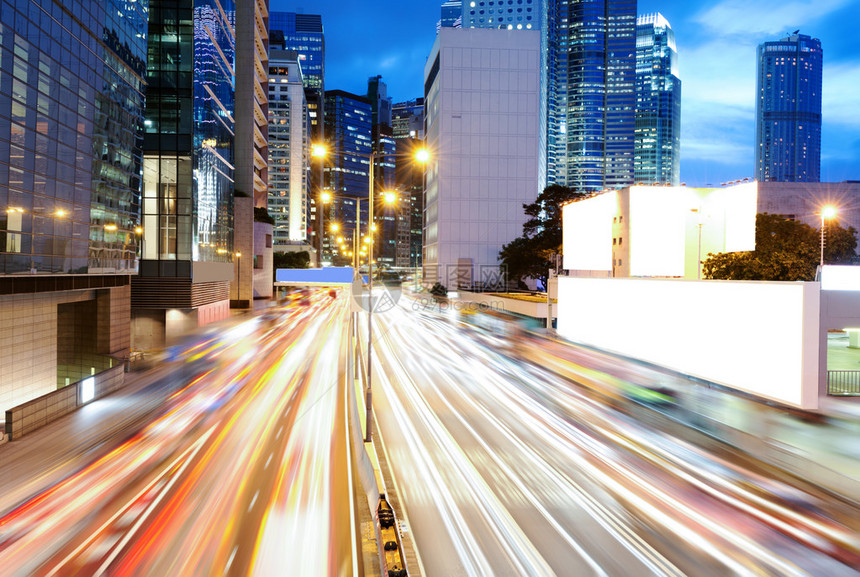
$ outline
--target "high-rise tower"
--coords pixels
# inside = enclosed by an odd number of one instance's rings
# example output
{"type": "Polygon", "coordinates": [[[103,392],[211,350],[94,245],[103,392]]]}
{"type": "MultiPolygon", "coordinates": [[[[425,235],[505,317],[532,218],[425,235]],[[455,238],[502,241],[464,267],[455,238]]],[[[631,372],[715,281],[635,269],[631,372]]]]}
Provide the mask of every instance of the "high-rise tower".
{"type": "Polygon", "coordinates": [[[679,184],[680,164],[680,138],[681,82],[678,75],[677,53],[674,35],[669,23],[660,13],[640,16],[637,21],[636,64],[636,103],[634,177],[636,183],[679,184]]]}
{"type": "Polygon", "coordinates": [[[550,3],[548,20],[550,85],[550,126],[557,128],[555,134],[549,134],[550,158],[550,182],[566,185],[581,191],[593,191],[608,188],[619,188],[633,183],[634,165],[636,16],[636,0],[555,0],[550,3]]]}
{"type": "Polygon", "coordinates": [[[766,42],[757,48],[756,150],[756,178],[761,181],[818,182],[820,177],[821,102],[822,88],[822,50],[820,40],[796,32],[780,41],[766,42]]]}

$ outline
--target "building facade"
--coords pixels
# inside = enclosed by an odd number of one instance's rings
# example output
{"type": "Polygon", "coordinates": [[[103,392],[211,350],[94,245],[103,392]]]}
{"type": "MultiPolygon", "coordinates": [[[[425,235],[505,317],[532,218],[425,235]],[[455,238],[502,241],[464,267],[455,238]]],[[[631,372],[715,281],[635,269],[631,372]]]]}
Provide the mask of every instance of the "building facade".
{"type": "Polygon", "coordinates": [[[551,4],[550,15],[549,47],[551,76],[550,123],[558,132],[549,135],[553,152],[550,182],[565,185],[580,191],[597,191],[608,188],[620,188],[633,183],[634,167],[636,9],[636,0],[557,0],[551,4]]]}
{"type": "MultiPolygon", "coordinates": [[[[143,173],[143,253],[139,275],[132,280],[132,328],[135,349],[146,350],[162,347],[184,331],[229,316],[230,288],[238,271],[234,271],[234,247],[233,243],[235,98],[234,58],[235,30],[227,15],[235,12],[231,0],[150,1],[149,52],[156,55],[147,62],[147,87],[143,173]]],[[[252,256],[245,254],[246,264],[252,256]]]]}
{"type": "Polygon", "coordinates": [[[443,27],[462,27],[462,0],[447,0],[441,4],[441,17],[437,24],[437,33],[443,27]]]}
{"type": "Polygon", "coordinates": [[[680,181],[680,133],[681,111],[681,83],[678,73],[677,52],[673,30],[668,22],[660,13],[641,16],[637,19],[636,58],[636,97],[634,179],[636,183],[679,185],[680,181]]]}
{"type": "Polygon", "coordinates": [[[20,0],[5,3],[0,11],[0,203],[0,351],[0,420],[8,409],[122,364],[128,359],[130,344],[129,319],[130,279],[137,269],[142,154],[140,138],[143,131],[148,1],[135,2],[77,0],[34,2],[20,0]]]}
{"type": "Polygon", "coordinates": [[[308,169],[309,131],[306,100],[302,82],[302,74],[297,52],[270,49],[269,72],[269,191],[268,210],[275,221],[274,230],[274,251],[284,251],[298,243],[307,242],[308,169]]]}
{"type": "Polygon", "coordinates": [[[270,298],[273,292],[272,243],[272,224],[255,217],[255,211],[266,211],[268,201],[268,68],[269,49],[268,0],[255,0],[251,2],[237,2],[235,18],[236,36],[235,87],[235,161],[234,184],[236,195],[234,210],[234,252],[245,256],[248,266],[240,267],[239,256],[235,261],[235,282],[231,283],[231,302],[233,306],[248,307],[253,298],[270,298]]]}
{"type": "Polygon", "coordinates": [[[756,177],[758,181],[801,182],[819,182],[820,176],[821,109],[823,55],[820,40],[796,32],[783,39],[758,45],[757,54],[756,147],[756,177]]]}
{"type": "Polygon", "coordinates": [[[424,100],[422,97],[407,101],[393,104],[392,109],[392,123],[393,135],[396,139],[405,138],[410,138],[423,140],[424,136],[424,100]]]}
{"type": "Polygon", "coordinates": [[[326,143],[332,154],[326,157],[324,168],[324,186],[332,195],[331,203],[326,206],[325,222],[328,229],[324,235],[323,259],[330,259],[332,255],[330,224],[337,223],[339,227],[338,235],[349,239],[358,226],[362,234],[366,233],[368,208],[369,160],[372,148],[372,104],[366,97],[339,90],[326,91],[326,143]]]}
{"type": "Polygon", "coordinates": [[[439,282],[448,287],[498,284],[501,274],[498,255],[502,246],[520,235],[525,217],[521,205],[534,201],[538,194],[540,94],[540,32],[532,31],[442,28],[425,66],[426,144],[433,154],[426,170],[424,245],[423,266],[425,283],[439,282]]]}
{"type": "Polygon", "coordinates": [[[282,50],[295,50],[298,54],[303,76],[303,82],[307,92],[308,111],[312,138],[319,141],[323,140],[325,93],[325,39],[321,15],[302,14],[274,11],[269,14],[270,47],[282,50]]]}

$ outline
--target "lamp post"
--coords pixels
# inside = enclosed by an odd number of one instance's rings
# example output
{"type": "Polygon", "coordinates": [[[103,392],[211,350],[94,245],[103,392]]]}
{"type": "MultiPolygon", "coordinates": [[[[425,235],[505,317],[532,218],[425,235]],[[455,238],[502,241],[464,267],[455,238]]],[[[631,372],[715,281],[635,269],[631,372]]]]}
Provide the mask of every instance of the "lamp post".
{"type": "Polygon", "coordinates": [[[312,145],[312,157],[319,158],[319,186],[318,227],[318,237],[317,242],[318,246],[317,261],[318,266],[322,267],[323,238],[324,224],[324,213],[325,205],[330,198],[324,190],[324,159],[328,152],[325,146],[321,144],[312,145]]]}
{"type": "MultiPolygon", "coordinates": [[[[369,160],[368,181],[368,245],[367,249],[368,261],[368,332],[367,355],[367,383],[365,403],[366,407],[366,421],[365,442],[371,441],[372,433],[372,339],[373,295],[373,269],[374,241],[373,237],[374,227],[375,185],[375,163],[379,157],[408,156],[403,154],[380,152],[372,150],[368,155],[361,155],[369,160]]],[[[357,270],[360,263],[360,247],[358,231],[360,223],[360,201],[357,199],[356,212],[356,220],[355,245],[354,252],[357,270]]],[[[428,163],[430,157],[428,149],[420,148],[413,156],[416,161],[422,164],[428,163]]],[[[313,145],[312,152],[313,156],[322,158],[329,152],[323,145],[313,145]]],[[[320,238],[320,248],[323,242],[320,238]]],[[[383,200],[388,196],[383,195],[383,200]]],[[[351,151],[349,154],[355,156],[351,151]]]]}
{"type": "Polygon", "coordinates": [[[234,253],[237,258],[237,269],[238,267],[237,276],[237,301],[241,301],[241,252],[234,253]]]}
{"type": "Polygon", "coordinates": [[[823,271],[824,261],[825,235],[825,219],[831,219],[835,217],[837,213],[837,208],[831,205],[827,205],[822,207],[820,215],[821,217],[820,240],[820,270],[823,271]]]}

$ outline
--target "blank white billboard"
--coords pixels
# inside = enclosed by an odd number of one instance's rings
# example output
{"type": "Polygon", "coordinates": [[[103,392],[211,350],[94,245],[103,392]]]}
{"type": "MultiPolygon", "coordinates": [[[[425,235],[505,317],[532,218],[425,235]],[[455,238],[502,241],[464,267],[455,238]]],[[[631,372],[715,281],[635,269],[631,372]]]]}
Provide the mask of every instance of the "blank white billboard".
{"type": "Polygon", "coordinates": [[[569,270],[612,271],[612,220],[618,210],[617,192],[612,191],[566,205],[562,210],[563,232],[563,268],[569,270]]]}
{"type": "Polygon", "coordinates": [[[662,276],[667,277],[683,277],[685,273],[685,242],[686,220],[689,212],[690,196],[687,189],[679,187],[631,187],[630,192],[630,275],[644,277],[662,276]]]}
{"type": "Polygon", "coordinates": [[[819,293],[818,283],[799,283],[667,280],[659,279],[612,279],[561,277],[559,281],[558,333],[567,339],[656,364],[687,374],[797,407],[816,408],[818,395],[819,293]]]}
{"type": "Polygon", "coordinates": [[[821,277],[821,289],[829,291],[831,290],[848,291],[860,291],[860,266],[852,266],[826,265],[822,268],[821,277]]]}

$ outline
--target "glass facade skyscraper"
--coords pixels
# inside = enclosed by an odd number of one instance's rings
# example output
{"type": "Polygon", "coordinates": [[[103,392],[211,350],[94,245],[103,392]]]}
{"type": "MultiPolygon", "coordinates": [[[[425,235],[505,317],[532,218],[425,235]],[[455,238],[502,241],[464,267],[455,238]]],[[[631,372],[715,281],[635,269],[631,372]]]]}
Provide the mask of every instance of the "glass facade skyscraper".
{"type": "Polygon", "coordinates": [[[650,14],[637,18],[636,60],[636,101],[634,179],[636,183],[656,183],[678,185],[680,170],[680,139],[681,83],[678,74],[677,52],[674,35],[669,23],[661,14],[650,14]]]}
{"type": "Polygon", "coordinates": [[[756,177],[758,181],[820,182],[821,109],[823,53],[820,40],[796,32],[780,41],[766,42],[757,48],[756,149],[756,177]]]}
{"type": "Polygon", "coordinates": [[[327,147],[335,153],[326,158],[324,173],[325,188],[332,192],[332,202],[327,208],[325,223],[338,223],[345,236],[351,235],[358,222],[365,223],[360,227],[363,232],[367,221],[367,207],[369,172],[369,158],[372,148],[372,104],[366,97],[339,90],[331,90],[325,92],[325,131],[327,147]],[[358,200],[361,205],[361,214],[357,214],[358,200]]]}
{"type": "Polygon", "coordinates": [[[122,383],[122,364],[129,354],[129,287],[137,262],[142,163],[141,140],[144,118],[144,77],[146,73],[149,1],[99,0],[5,0],[0,7],[0,320],[0,421],[12,407],[56,391],[93,374],[98,383],[104,371],[118,371],[122,383]]]}
{"type": "Polygon", "coordinates": [[[81,1],[36,3],[20,0],[2,6],[0,26],[0,56],[3,70],[0,83],[0,274],[92,274],[129,273],[135,271],[137,244],[134,229],[138,223],[141,165],[140,132],[143,120],[147,1],[131,4],[117,0],[103,2],[81,1]]]}
{"type": "Polygon", "coordinates": [[[558,132],[549,138],[552,149],[552,181],[582,191],[595,191],[607,188],[620,188],[633,183],[634,163],[636,16],[636,0],[555,0],[550,7],[550,64],[551,73],[550,123],[558,132]]]}

